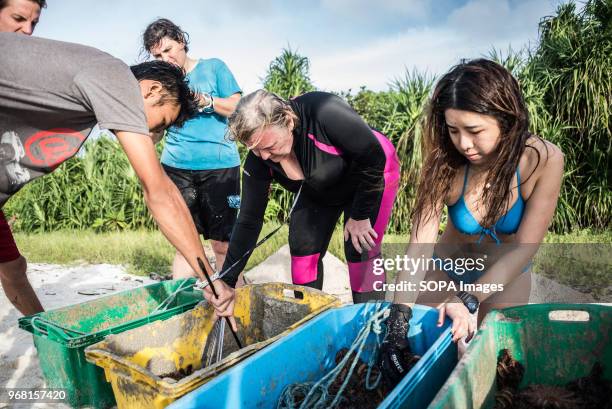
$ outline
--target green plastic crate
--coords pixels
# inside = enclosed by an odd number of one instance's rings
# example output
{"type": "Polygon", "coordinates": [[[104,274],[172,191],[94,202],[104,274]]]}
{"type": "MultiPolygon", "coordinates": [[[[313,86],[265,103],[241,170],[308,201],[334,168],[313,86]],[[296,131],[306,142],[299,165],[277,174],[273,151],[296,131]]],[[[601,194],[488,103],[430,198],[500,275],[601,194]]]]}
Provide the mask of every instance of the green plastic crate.
{"type": "Polygon", "coordinates": [[[96,408],[107,408],[113,406],[115,402],[111,386],[106,380],[102,369],[86,361],[84,351],[86,347],[102,340],[107,336],[138,327],[154,321],[166,319],[191,309],[202,300],[202,292],[193,290],[194,279],[160,282],[102,297],[90,301],[37,314],[19,319],[19,327],[32,333],[37,350],[42,371],[50,388],[61,388],[66,390],[66,402],[74,407],[89,406],[96,408]]]}
{"type": "Polygon", "coordinates": [[[604,365],[604,378],[612,381],[612,344],[610,339],[612,332],[612,307],[602,305],[584,304],[534,304],[525,306],[496,310],[490,313],[459,363],[430,405],[429,409],[470,409],[475,408],[490,409],[494,407],[496,390],[495,379],[497,359],[503,349],[508,349],[513,357],[524,365],[525,372],[520,388],[532,383],[554,385],[563,385],[576,378],[588,375],[597,360],[604,365]]]}

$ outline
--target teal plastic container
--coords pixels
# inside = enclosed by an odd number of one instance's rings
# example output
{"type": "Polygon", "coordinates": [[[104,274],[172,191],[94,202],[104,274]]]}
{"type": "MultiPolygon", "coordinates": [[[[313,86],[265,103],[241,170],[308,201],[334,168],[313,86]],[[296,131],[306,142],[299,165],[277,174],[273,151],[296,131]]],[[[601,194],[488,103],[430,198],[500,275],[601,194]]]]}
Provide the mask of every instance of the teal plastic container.
{"type": "Polygon", "coordinates": [[[530,384],[563,385],[575,379],[589,374],[595,362],[600,362],[604,368],[603,379],[612,380],[612,306],[581,304],[533,304],[493,311],[489,314],[456,368],[430,405],[430,409],[492,409],[495,404],[496,385],[495,381],[498,356],[505,349],[524,366],[525,371],[520,387],[530,384]]]}
{"type": "Polygon", "coordinates": [[[106,381],[103,369],[86,361],[84,351],[86,347],[103,340],[107,335],[119,333],[154,321],[166,319],[191,309],[203,299],[201,291],[193,291],[194,279],[160,282],[98,298],[91,301],[44,312],[19,319],[19,327],[32,333],[44,377],[48,388],[60,388],[66,390],[66,402],[73,407],[87,406],[101,409],[115,406],[115,400],[110,383],[106,381]]]}

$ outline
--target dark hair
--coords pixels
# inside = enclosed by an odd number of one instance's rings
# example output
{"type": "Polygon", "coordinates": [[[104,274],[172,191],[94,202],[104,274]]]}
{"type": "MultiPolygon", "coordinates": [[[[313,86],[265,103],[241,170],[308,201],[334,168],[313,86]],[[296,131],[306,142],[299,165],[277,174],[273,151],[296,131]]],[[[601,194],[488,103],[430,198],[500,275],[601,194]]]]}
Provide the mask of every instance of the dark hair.
{"type": "MultiPolygon", "coordinates": [[[[28,0],[39,5],[40,9],[46,8],[47,4],[46,5],[46,0],[28,0]]],[[[0,0],[0,10],[7,6],[7,0],[0,0]]]]}
{"type": "Polygon", "coordinates": [[[185,52],[188,52],[189,35],[178,26],[168,19],[160,18],[147,26],[143,34],[143,52],[147,54],[151,54],[151,49],[160,43],[163,38],[166,37],[178,42],[184,44],[185,52]]]}
{"type": "Polygon", "coordinates": [[[454,146],[451,140],[445,118],[445,110],[454,109],[469,111],[490,116],[497,120],[501,135],[495,158],[490,165],[486,181],[490,188],[484,190],[482,202],[487,212],[482,222],[483,227],[490,228],[504,212],[508,208],[511,189],[510,185],[521,156],[525,149],[527,140],[532,136],[529,132],[529,114],[518,83],[511,73],[502,66],[485,58],[459,63],[440,79],[435,88],[429,103],[424,130],[424,155],[425,159],[421,173],[415,206],[413,212],[417,228],[422,220],[427,221],[435,213],[441,210],[441,198],[446,196],[458,170],[469,162],[454,146]]]}
{"type": "Polygon", "coordinates": [[[178,116],[174,123],[175,126],[180,127],[187,120],[197,113],[198,101],[196,94],[189,88],[184,71],[180,68],[172,64],[165,62],[156,60],[138,64],[130,67],[133,74],[138,81],[147,80],[152,80],[160,82],[164,90],[160,104],[162,104],[168,101],[176,103],[180,106],[180,111],[178,116]]]}

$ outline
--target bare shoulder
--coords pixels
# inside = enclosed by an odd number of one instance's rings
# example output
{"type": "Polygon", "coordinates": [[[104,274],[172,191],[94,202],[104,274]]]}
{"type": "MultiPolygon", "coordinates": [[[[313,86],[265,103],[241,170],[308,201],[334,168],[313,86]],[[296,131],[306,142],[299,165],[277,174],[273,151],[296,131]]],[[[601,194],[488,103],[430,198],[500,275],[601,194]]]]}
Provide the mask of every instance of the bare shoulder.
{"type": "Polygon", "coordinates": [[[558,146],[550,142],[535,136],[533,136],[528,139],[525,150],[520,162],[521,173],[529,175],[533,174],[536,179],[543,174],[551,172],[556,173],[560,171],[562,172],[564,160],[564,154],[558,146]]]}
{"type": "Polygon", "coordinates": [[[463,188],[465,173],[465,167],[461,167],[463,168],[458,169],[453,178],[449,187],[449,189],[444,200],[444,205],[451,205],[456,202],[460,198],[463,188]]]}

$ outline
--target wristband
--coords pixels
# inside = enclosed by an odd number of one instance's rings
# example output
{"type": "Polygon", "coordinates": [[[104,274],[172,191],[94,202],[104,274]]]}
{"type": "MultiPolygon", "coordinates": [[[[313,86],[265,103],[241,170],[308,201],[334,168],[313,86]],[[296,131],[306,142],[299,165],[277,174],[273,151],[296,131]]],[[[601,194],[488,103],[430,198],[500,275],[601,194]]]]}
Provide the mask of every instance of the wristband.
{"type": "Polygon", "coordinates": [[[204,99],[208,100],[208,104],[204,105],[202,105],[198,104],[198,112],[207,114],[211,114],[214,113],[214,101],[213,97],[209,94],[207,93],[203,93],[205,94],[201,94],[206,96],[204,99]]]}
{"type": "MultiPolygon", "coordinates": [[[[208,281],[202,281],[199,279],[197,279],[197,280],[193,287],[194,287],[194,289],[202,290],[208,286],[209,285],[208,281]]],[[[210,280],[213,281],[219,279],[219,272],[215,272],[211,277],[210,275],[210,280]]]]}
{"type": "Polygon", "coordinates": [[[464,291],[461,291],[456,294],[456,297],[463,303],[470,313],[470,314],[474,314],[478,309],[479,305],[479,302],[476,296],[474,296],[474,295],[464,291]]]}

